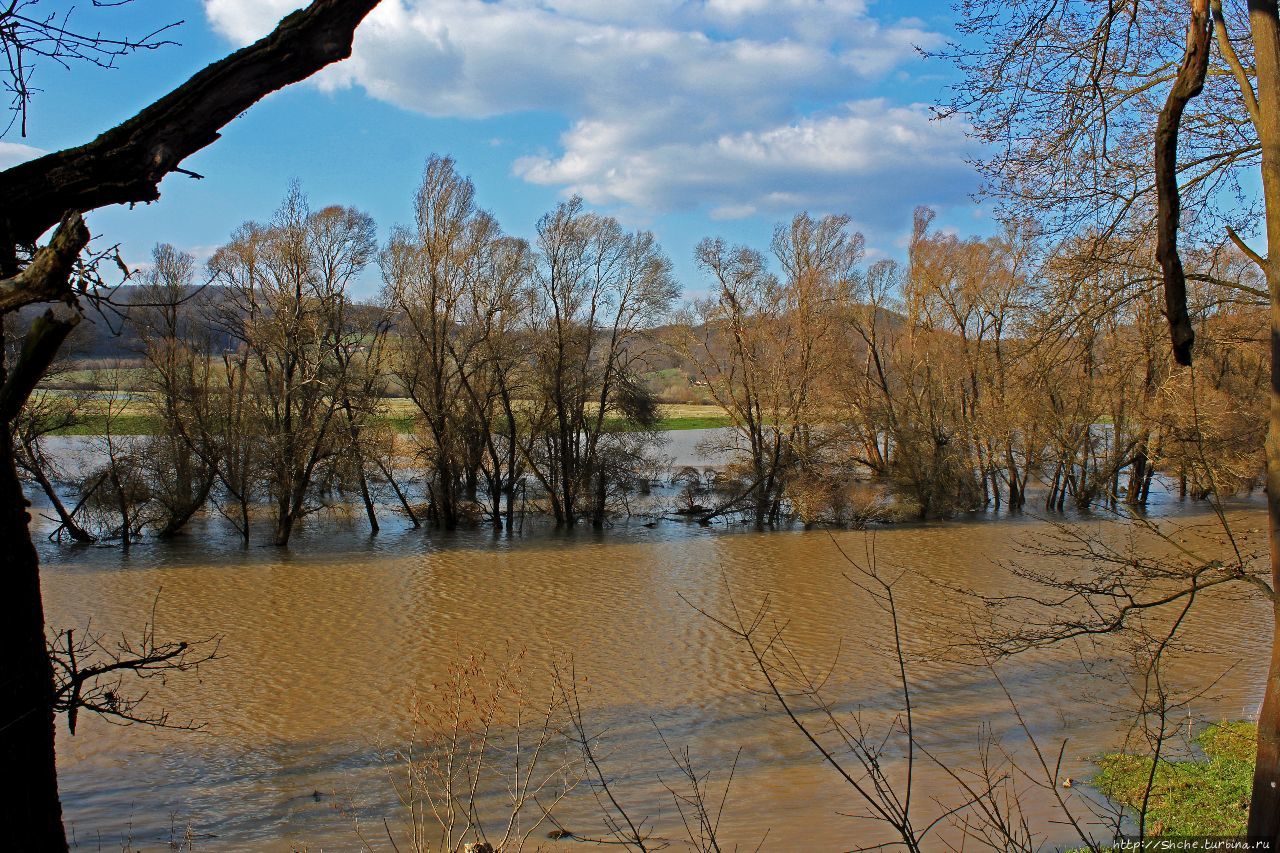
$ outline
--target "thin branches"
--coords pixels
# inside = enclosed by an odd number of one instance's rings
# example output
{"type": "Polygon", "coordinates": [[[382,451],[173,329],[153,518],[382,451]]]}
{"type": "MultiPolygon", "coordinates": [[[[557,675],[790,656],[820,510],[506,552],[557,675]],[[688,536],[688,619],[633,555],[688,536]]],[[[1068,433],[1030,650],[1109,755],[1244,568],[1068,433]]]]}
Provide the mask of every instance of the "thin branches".
{"type": "Polygon", "coordinates": [[[94,631],[91,623],[79,632],[71,628],[59,631],[49,640],[49,655],[54,667],[54,711],[65,714],[69,733],[75,735],[80,712],[84,710],[99,715],[108,721],[126,725],[137,723],[154,727],[198,730],[204,725],[193,721],[173,722],[167,710],[149,708],[149,691],[133,692],[134,680],[154,680],[163,685],[176,674],[196,673],[201,666],[219,659],[220,637],[214,637],[192,642],[159,640],[156,634],[156,610],[159,600],[159,593],[153,602],[149,621],[144,625],[137,640],[123,635],[112,642],[103,632],[94,631]]]}

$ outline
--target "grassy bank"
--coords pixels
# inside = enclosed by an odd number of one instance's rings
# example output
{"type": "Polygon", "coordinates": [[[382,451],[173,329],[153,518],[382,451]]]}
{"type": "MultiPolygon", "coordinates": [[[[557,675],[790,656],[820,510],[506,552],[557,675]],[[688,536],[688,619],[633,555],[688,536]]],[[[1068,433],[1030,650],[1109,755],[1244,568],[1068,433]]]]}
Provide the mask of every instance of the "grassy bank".
{"type": "MultiPolygon", "coordinates": [[[[731,419],[727,416],[708,415],[706,416],[666,417],[659,420],[656,425],[657,431],[679,431],[686,430],[720,428],[732,425],[731,419]]],[[[606,421],[606,429],[612,431],[635,431],[641,428],[630,421],[618,419],[606,421]]]]}
{"type": "MultiPolygon", "coordinates": [[[[147,414],[124,414],[112,417],[111,432],[117,436],[136,436],[157,434],[160,420],[155,416],[147,414]]],[[[52,435],[73,436],[100,436],[106,433],[107,419],[105,415],[92,414],[79,417],[77,423],[70,427],[53,431],[52,435]]]]}
{"type": "MultiPolygon", "coordinates": [[[[1208,726],[1195,740],[1204,754],[1204,760],[1161,761],[1157,767],[1149,799],[1146,825],[1149,836],[1239,836],[1245,832],[1255,756],[1257,728],[1252,722],[1233,722],[1208,726]]],[[[1152,768],[1152,758],[1122,753],[1113,753],[1096,760],[1102,771],[1090,781],[1103,795],[1135,812],[1141,808],[1152,768]]]]}
{"type": "MultiPolygon", "coordinates": [[[[676,431],[725,427],[731,425],[731,420],[721,407],[685,404],[661,406],[662,416],[656,427],[661,431],[676,431]]],[[[159,419],[147,411],[146,403],[131,403],[124,413],[114,416],[111,426],[113,434],[120,436],[155,435],[159,428],[159,419]]],[[[81,416],[74,426],[53,432],[57,435],[76,436],[92,436],[105,434],[108,417],[104,414],[90,413],[81,416]]],[[[412,432],[415,420],[404,406],[393,405],[384,420],[398,433],[406,434],[412,432]]],[[[612,431],[629,431],[639,428],[634,424],[622,419],[610,419],[605,427],[612,431]]]]}

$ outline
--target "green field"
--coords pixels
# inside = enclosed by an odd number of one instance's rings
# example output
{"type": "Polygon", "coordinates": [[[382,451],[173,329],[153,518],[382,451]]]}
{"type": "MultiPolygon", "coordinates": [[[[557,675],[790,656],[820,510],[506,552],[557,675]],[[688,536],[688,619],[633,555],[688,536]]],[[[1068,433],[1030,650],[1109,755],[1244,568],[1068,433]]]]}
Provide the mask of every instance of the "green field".
{"type": "MultiPolygon", "coordinates": [[[[658,431],[675,431],[727,427],[733,422],[719,406],[687,405],[661,405],[662,416],[657,425],[658,431]]],[[[157,416],[151,413],[149,404],[144,401],[132,401],[111,417],[111,433],[120,436],[155,435],[159,426],[157,416]]],[[[78,423],[69,428],[55,431],[55,435],[90,436],[105,434],[109,416],[103,411],[91,411],[79,417],[78,423]]],[[[392,400],[384,419],[397,433],[407,434],[413,431],[415,418],[408,400],[392,400]]],[[[610,419],[605,426],[609,431],[629,431],[640,429],[634,423],[621,419],[610,419]]]]}

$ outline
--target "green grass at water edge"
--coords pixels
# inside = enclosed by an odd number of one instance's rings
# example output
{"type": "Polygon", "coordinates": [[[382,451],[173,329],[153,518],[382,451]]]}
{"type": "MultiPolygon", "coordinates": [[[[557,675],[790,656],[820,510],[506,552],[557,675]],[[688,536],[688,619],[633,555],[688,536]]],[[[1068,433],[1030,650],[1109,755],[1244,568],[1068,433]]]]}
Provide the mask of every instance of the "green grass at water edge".
{"type": "MultiPolygon", "coordinates": [[[[1229,722],[1208,726],[1195,740],[1206,757],[1202,760],[1161,761],[1157,767],[1149,799],[1146,826],[1149,836],[1239,836],[1245,833],[1255,759],[1257,726],[1248,722],[1229,722]]],[[[1152,765],[1151,757],[1114,752],[1096,760],[1101,771],[1089,782],[1108,798],[1136,812],[1141,807],[1152,765]]]]}

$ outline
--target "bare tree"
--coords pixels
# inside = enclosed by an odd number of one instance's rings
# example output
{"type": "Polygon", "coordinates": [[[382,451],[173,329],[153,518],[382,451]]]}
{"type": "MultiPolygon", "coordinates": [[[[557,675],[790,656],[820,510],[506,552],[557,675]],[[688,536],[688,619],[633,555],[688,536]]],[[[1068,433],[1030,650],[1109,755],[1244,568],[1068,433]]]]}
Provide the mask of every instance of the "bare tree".
{"type": "Polygon", "coordinates": [[[458,174],[451,159],[433,156],[428,162],[416,198],[416,233],[399,230],[381,256],[386,299],[399,316],[403,342],[393,366],[399,382],[419,413],[426,431],[424,452],[430,460],[431,512],[437,524],[449,530],[458,527],[463,500],[476,500],[476,470],[471,449],[490,445],[491,414],[478,408],[479,398],[467,393],[478,332],[485,330],[473,322],[486,316],[489,306],[468,305],[469,297],[479,292],[482,261],[500,235],[495,219],[475,206],[473,183],[458,174]]]}
{"type": "Polygon", "coordinates": [[[626,233],[615,219],[584,212],[581,198],[573,198],[539,220],[532,325],[535,406],[533,416],[536,432],[524,452],[530,468],[546,491],[558,523],[572,525],[585,513],[596,527],[604,524],[614,471],[603,463],[611,444],[606,426],[610,416],[654,413],[642,398],[644,388],[633,379],[637,365],[631,350],[642,331],[668,310],[680,289],[672,277],[670,264],[650,232],[626,233]]]}
{"type": "Polygon", "coordinates": [[[218,453],[200,424],[207,423],[215,379],[212,336],[197,324],[190,303],[198,296],[194,257],[162,244],[153,250],[153,262],[139,296],[140,303],[129,315],[139,335],[143,357],[148,367],[148,386],[156,413],[157,428],[138,457],[151,482],[153,497],[163,510],[155,523],[160,539],[176,535],[205,505],[218,478],[218,453]]]}
{"type": "Polygon", "coordinates": [[[828,216],[818,220],[801,213],[775,231],[772,248],[786,276],[780,280],[768,271],[764,255],[745,247],[730,248],[719,240],[705,240],[697,247],[696,261],[715,283],[715,296],[697,304],[678,349],[695,367],[717,402],[729,413],[738,434],[745,469],[743,489],[721,512],[740,505],[751,510],[757,527],[780,520],[789,489],[801,480],[818,483],[831,460],[823,456],[833,413],[824,409],[821,390],[833,375],[839,325],[851,307],[860,280],[856,268],[864,252],[862,235],[847,232],[848,216],[828,216]]]}
{"type": "Polygon", "coordinates": [[[372,219],[351,208],[332,207],[313,212],[296,184],[269,225],[248,223],[240,228],[233,242],[216,252],[209,265],[213,280],[224,288],[227,299],[220,307],[221,329],[249,354],[248,395],[254,406],[254,426],[263,443],[262,455],[269,472],[265,489],[274,507],[274,544],[287,545],[298,520],[316,508],[312,486],[320,481],[339,450],[339,422],[357,379],[350,354],[362,344],[360,331],[350,326],[348,284],[372,258],[376,246],[372,219]]]}

